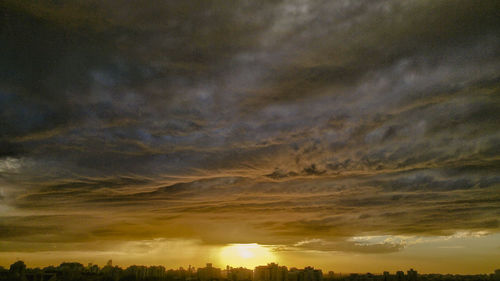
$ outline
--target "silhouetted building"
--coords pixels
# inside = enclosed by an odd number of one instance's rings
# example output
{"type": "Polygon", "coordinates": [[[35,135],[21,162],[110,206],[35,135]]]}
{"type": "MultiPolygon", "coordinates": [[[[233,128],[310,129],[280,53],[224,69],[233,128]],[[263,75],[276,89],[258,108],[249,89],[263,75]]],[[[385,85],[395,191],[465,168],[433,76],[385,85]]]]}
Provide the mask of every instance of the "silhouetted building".
{"type": "Polygon", "coordinates": [[[120,267],[116,266],[113,267],[112,265],[112,261],[110,259],[105,266],[100,270],[100,274],[102,274],[106,279],[111,280],[118,280],[121,275],[123,274],[123,270],[120,267]]]}
{"type": "Polygon", "coordinates": [[[383,274],[383,281],[389,281],[391,280],[390,275],[391,274],[387,271],[384,271],[383,274]]]}
{"type": "Polygon", "coordinates": [[[493,275],[492,273],[492,279],[495,281],[500,281],[500,269],[496,269],[494,273],[493,275]]]}
{"type": "Polygon", "coordinates": [[[208,281],[221,279],[221,269],[219,268],[214,268],[211,263],[207,263],[205,268],[198,268],[197,275],[198,273],[198,279],[201,281],[208,281]]]}
{"type": "Polygon", "coordinates": [[[254,273],[254,281],[286,281],[287,279],[287,273],[288,271],[286,266],[277,266],[279,265],[275,263],[271,263],[265,266],[259,266],[255,268],[254,273]]]}
{"type": "Polygon", "coordinates": [[[160,266],[153,266],[149,267],[143,266],[136,266],[134,265],[127,268],[124,273],[127,276],[133,276],[136,280],[140,280],[148,278],[155,278],[157,279],[162,278],[166,276],[166,272],[164,267],[160,266]]]}
{"type": "Polygon", "coordinates": [[[397,271],[396,274],[396,281],[405,281],[405,276],[403,271],[397,271]]]}
{"type": "Polygon", "coordinates": [[[359,278],[359,274],[357,274],[353,273],[349,275],[349,280],[352,281],[357,281],[361,278],[359,278]]]}
{"type": "Polygon", "coordinates": [[[407,271],[407,281],[417,281],[418,275],[417,271],[416,271],[412,269],[411,269],[407,271]]]}
{"type": "Polygon", "coordinates": [[[300,277],[299,276],[300,272],[297,268],[291,267],[287,274],[287,281],[298,281],[300,277]]]}
{"type": "Polygon", "coordinates": [[[287,275],[288,279],[288,281],[322,281],[323,278],[321,270],[315,269],[312,267],[307,267],[303,269],[301,269],[291,268],[287,275]]]}
{"type": "Polygon", "coordinates": [[[237,268],[233,268],[229,266],[227,266],[225,270],[222,271],[222,277],[227,279],[230,281],[249,281],[253,280],[253,271],[249,269],[241,267],[237,268]]]}

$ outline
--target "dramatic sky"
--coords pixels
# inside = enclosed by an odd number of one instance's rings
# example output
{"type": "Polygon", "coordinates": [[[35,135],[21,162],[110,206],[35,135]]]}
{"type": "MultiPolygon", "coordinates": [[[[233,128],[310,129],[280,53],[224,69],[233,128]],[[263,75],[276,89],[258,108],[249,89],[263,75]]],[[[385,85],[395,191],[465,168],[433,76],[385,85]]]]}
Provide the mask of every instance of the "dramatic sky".
{"type": "Polygon", "coordinates": [[[120,265],[161,264],[170,267],[205,264],[252,266],[272,261],[291,266],[311,265],[336,272],[376,272],[413,268],[421,272],[488,273],[500,267],[500,54],[500,0],[363,0],[204,1],[52,0],[4,0],[0,2],[0,265],[7,266],[20,258],[32,267],[71,261],[102,263],[109,259],[120,265]]]}

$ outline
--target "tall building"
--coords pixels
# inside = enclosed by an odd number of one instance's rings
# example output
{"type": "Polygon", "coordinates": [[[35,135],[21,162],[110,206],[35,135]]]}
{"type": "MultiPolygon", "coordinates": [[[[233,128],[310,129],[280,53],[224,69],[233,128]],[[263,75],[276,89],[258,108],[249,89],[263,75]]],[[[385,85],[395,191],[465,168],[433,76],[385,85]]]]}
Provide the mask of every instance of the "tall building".
{"type": "Polygon", "coordinates": [[[299,278],[300,272],[301,271],[296,268],[293,267],[288,271],[287,276],[287,281],[299,281],[300,277],[299,278]]]}
{"type": "Polygon", "coordinates": [[[213,267],[211,263],[207,263],[205,268],[198,268],[197,272],[198,274],[198,279],[201,281],[208,281],[217,280],[221,279],[221,270],[222,269],[213,267]]]}
{"type": "Polygon", "coordinates": [[[138,280],[143,279],[148,277],[147,272],[147,267],[145,266],[138,266],[134,265],[129,267],[125,270],[125,274],[133,276],[138,280]]]}
{"type": "Polygon", "coordinates": [[[390,275],[391,274],[387,271],[384,271],[383,274],[383,281],[389,281],[391,280],[390,275]]]}
{"type": "Polygon", "coordinates": [[[303,269],[299,269],[293,268],[288,272],[288,281],[322,281],[323,277],[322,272],[321,270],[315,269],[312,267],[307,267],[303,269]]]}
{"type": "Polygon", "coordinates": [[[265,266],[259,266],[255,268],[254,273],[254,281],[287,281],[287,275],[288,271],[286,266],[279,266],[279,265],[275,263],[271,263],[265,266]]]}
{"type": "Polygon", "coordinates": [[[396,281],[405,281],[405,276],[403,271],[397,271],[396,274],[396,281]]]}
{"type": "Polygon", "coordinates": [[[241,267],[237,268],[234,268],[227,266],[226,270],[223,271],[223,278],[225,278],[229,280],[230,281],[249,281],[253,280],[253,271],[249,269],[241,267]]]}
{"type": "Polygon", "coordinates": [[[495,281],[500,281],[500,269],[497,269],[493,272],[495,273],[491,275],[492,277],[491,279],[495,281]]]}
{"type": "Polygon", "coordinates": [[[417,281],[418,275],[417,271],[416,271],[412,269],[411,268],[408,272],[407,270],[407,281],[417,281]]]}

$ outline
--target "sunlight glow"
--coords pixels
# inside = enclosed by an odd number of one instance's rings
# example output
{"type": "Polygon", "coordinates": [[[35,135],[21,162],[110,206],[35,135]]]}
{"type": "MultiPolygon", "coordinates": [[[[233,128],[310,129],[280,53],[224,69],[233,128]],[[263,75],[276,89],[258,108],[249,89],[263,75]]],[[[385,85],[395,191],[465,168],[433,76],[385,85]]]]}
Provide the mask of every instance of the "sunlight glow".
{"type": "Polygon", "coordinates": [[[251,244],[231,244],[222,248],[221,248],[219,256],[221,265],[228,264],[232,266],[241,266],[245,267],[252,268],[258,265],[262,265],[267,263],[276,261],[276,257],[269,248],[255,243],[251,244]]]}

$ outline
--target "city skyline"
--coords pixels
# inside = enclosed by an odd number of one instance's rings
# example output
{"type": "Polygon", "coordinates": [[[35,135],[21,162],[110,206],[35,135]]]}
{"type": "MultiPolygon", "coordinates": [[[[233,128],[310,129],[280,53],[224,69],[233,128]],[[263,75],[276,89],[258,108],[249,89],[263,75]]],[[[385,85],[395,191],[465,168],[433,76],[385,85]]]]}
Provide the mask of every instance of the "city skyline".
{"type": "Polygon", "coordinates": [[[344,272],[379,272],[415,268],[421,273],[489,274],[500,267],[500,0],[169,0],[147,1],[113,0],[0,0],[0,265],[7,267],[18,259],[37,267],[69,261],[104,264],[110,259],[124,266],[139,264],[172,267],[184,264],[252,267],[272,262],[344,272]]]}
{"type": "MultiPolygon", "coordinates": [[[[190,264],[186,266],[180,266],[169,268],[161,264],[149,265],[145,265],[135,264],[124,267],[115,263],[110,259],[101,265],[89,262],[85,266],[85,264],[73,261],[64,261],[59,265],[48,265],[44,267],[31,267],[20,260],[13,262],[10,266],[4,267],[0,267],[3,270],[7,270],[15,264],[24,264],[27,269],[42,268],[48,269],[66,266],[72,266],[76,265],[91,271],[100,270],[106,267],[115,267],[123,269],[136,267],[145,268],[162,268],[166,271],[184,271],[189,273],[206,275],[207,274],[213,274],[225,276],[227,279],[227,275],[230,270],[248,270],[252,272],[252,277],[249,279],[256,279],[255,275],[258,270],[283,270],[287,272],[294,272],[298,270],[306,270],[317,271],[322,277],[333,276],[347,276],[353,274],[374,274],[378,275],[391,274],[395,275],[399,272],[402,272],[407,275],[416,274],[419,272],[413,268],[403,269],[399,269],[392,272],[385,270],[378,272],[359,271],[357,272],[341,272],[330,270],[323,271],[325,270],[309,265],[305,266],[302,268],[296,266],[282,265],[276,262],[272,262],[265,264],[260,264],[254,267],[232,266],[228,264],[222,267],[214,265],[213,263],[209,262],[199,266],[194,266],[190,264]],[[215,271],[207,273],[206,270],[213,270],[215,271]]],[[[500,275],[500,269],[496,269],[491,272],[484,272],[478,274],[495,274],[500,275]]],[[[444,273],[428,272],[430,273],[423,273],[429,275],[436,274],[451,274],[449,273],[444,273]]]]}
{"type": "Polygon", "coordinates": [[[393,273],[386,271],[382,273],[341,273],[330,271],[325,273],[320,269],[309,266],[301,268],[282,266],[275,263],[269,263],[265,265],[256,266],[253,270],[241,267],[236,268],[228,266],[223,269],[215,267],[209,262],[205,267],[194,268],[190,264],[188,268],[168,269],[162,266],[147,266],[133,265],[126,268],[122,268],[113,264],[111,259],[103,267],[90,263],[86,267],[82,264],[73,262],[64,262],[57,266],[50,266],[43,268],[30,268],[22,261],[18,261],[12,264],[8,270],[0,267],[0,280],[17,281],[42,281],[46,280],[51,281],[101,281],[105,280],[136,281],[168,281],[172,280],[183,281],[218,281],[222,280],[235,281],[342,281],[431,281],[445,280],[450,281],[454,280],[465,281],[500,281],[500,268],[489,274],[463,275],[439,274],[421,274],[412,268],[405,272],[400,270],[393,273]]]}

